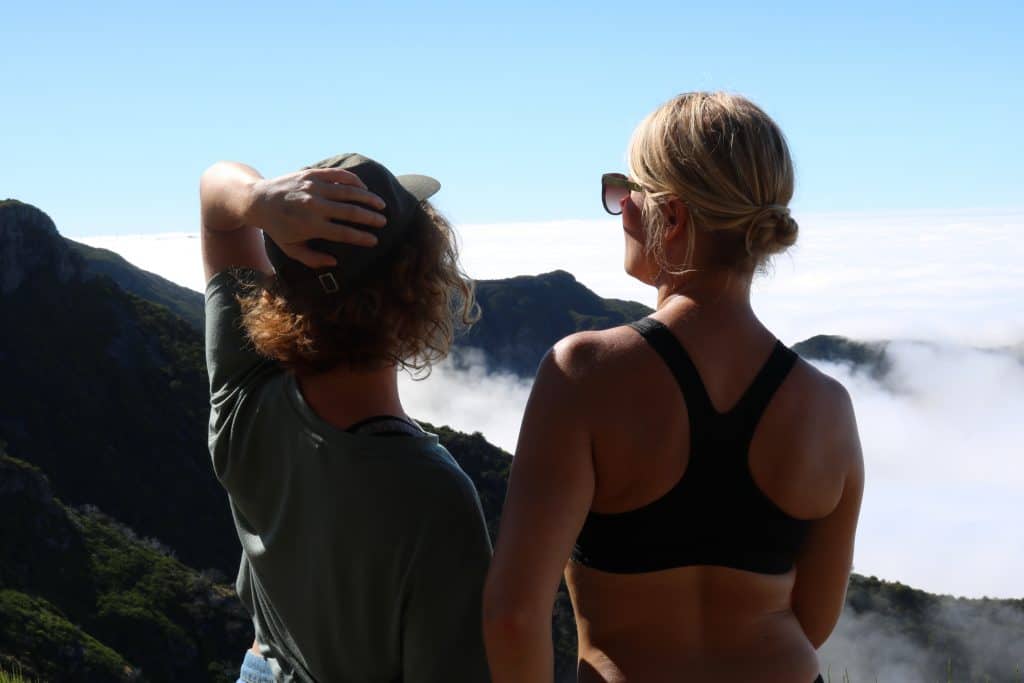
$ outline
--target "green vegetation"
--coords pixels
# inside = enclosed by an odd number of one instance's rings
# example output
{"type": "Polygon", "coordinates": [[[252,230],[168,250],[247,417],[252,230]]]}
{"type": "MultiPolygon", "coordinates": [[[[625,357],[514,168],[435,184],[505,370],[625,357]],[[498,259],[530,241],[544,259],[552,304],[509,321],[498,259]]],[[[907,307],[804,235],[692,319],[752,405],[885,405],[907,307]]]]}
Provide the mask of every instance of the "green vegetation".
{"type": "Polygon", "coordinates": [[[10,672],[1,668],[0,669],[0,683],[37,683],[37,679],[26,678],[22,671],[10,672]]]}
{"type": "Polygon", "coordinates": [[[60,498],[73,505],[94,504],[145,536],[161,539],[193,567],[213,567],[228,575],[237,569],[238,547],[223,493],[213,474],[207,450],[208,386],[201,333],[168,309],[127,293],[105,275],[64,284],[39,271],[28,274],[21,288],[0,300],[0,367],[5,388],[0,394],[0,435],[7,440],[9,453],[35,464],[48,474],[60,498]]]}
{"type": "Polygon", "coordinates": [[[67,620],[61,611],[45,600],[11,590],[0,590],[0,621],[3,625],[0,635],[0,651],[5,652],[4,659],[20,664],[23,670],[47,679],[73,676],[92,681],[121,681],[134,672],[121,656],[67,620]]]}
{"type": "Polygon", "coordinates": [[[0,481],[5,482],[0,500],[0,625],[0,666],[43,679],[172,681],[183,680],[233,681],[246,644],[253,638],[249,621],[230,586],[220,584],[178,562],[157,542],[138,539],[133,532],[93,508],[69,509],[52,496],[47,479],[36,468],[0,453],[0,481]]]}
{"type": "Polygon", "coordinates": [[[836,666],[850,669],[860,677],[878,675],[887,668],[911,669],[929,680],[1007,681],[1020,679],[1020,669],[1024,664],[1024,600],[969,599],[928,593],[899,583],[853,575],[847,594],[846,610],[832,638],[845,643],[840,649],[856,661],[835,662],[836,666]],[[872,661],[879,651],[884,652],[888,661],[872,661]],[[865,643],[877,643],[872,647],[865,647],[865,643]]]}
{"type": "Polygon", "coordinates": [[[110,278],[123,290],[146,301],[163,307],[176,316],[182,318],[197,331],[202,332],[204,323],[203,304],[203,295],[199,293],[173,283],[157,275],[139,269],[127,262],[119,255],[111,251],[83,244],[64,238],[69,247],[82,258],[87,273],[93,276],[105,276],[110,278]]]}

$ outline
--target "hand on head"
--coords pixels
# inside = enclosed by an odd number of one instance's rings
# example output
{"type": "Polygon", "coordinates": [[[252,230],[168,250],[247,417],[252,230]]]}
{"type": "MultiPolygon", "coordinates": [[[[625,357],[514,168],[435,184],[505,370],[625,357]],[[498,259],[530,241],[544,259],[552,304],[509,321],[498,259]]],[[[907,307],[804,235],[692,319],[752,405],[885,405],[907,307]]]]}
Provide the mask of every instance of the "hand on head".
{"type": "Polygon", "coordinates": [[[336,168],[302,170],[274,178],[256,180],[251,187],[251,198],[245,222],[261,227],[288,256],[314,269],[336,265],[335,257],[311,248],[306,242],[313,239],[322,239],[367,247],[374,247],[378,240],[371,232],[339,223],[364,225],[370,228],[381,228],[387,223],[384,215],[378,212],[386,206],[381,198],[368,190],[362,180],[352,172],[336,168]]]}

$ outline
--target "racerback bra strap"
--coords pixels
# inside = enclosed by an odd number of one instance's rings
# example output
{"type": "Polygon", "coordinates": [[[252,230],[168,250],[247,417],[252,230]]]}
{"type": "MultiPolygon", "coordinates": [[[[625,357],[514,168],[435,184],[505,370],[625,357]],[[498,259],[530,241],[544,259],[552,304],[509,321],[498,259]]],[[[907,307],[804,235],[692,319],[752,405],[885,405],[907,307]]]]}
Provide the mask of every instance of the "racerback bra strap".
{"type": "Polygon", "coordinates": [[[753,431],[772,398],[787,376],[798,358],[797,354],[777,339],[772,353],[742,397],[730,411],[730,415],[733,416],[743,424],[749,425],[750,436],[753,436],[753,431]]]}
{"type": "Polygon", "coordinates": [[[726,418],[739,421],[752,433],[772,397],[784,380],[795,363],[798,355],[777,339],[771,354],[739,401],[727,413],[719,413],[714,407],[698,372],[688,353],[668,327],[653,318],[645,318],[628,325],[638,332],[666,363],[680,387],[689,413],[691,426],[706,429],[712,418],[726,418]]]}
{"type": "Polygon", "coordinates": [[[777,340],[768,358],[735,406],[724,414],[716,412],[695,365],[672,331],[656,320],[647,318],[630,324],[657,353],[674,376],[685,400],[691,426],[689,457],[682,477],[665,495],[643,506],[620,513],[604,514],[590,511],[578,536],[572,555],[574,562],[602,571],[624,574],[634,574],[688,566],[719,566],[775,575],[790,571],[811,522],[790,517],[763,493],[751,476],[749,465],[750,440],[763,411],[795,362],[797,356],[777,340]]]}
{"type": "Polygon", "coordinates": [[[644,318],[630,324],[660,356],[674,376],[682,392],[690,418],[691,426],[705,424],[705,418],[714,416],[716,412],[695,366],[689,356],[670,330],[660,322],[651,318],[644,318]]]}

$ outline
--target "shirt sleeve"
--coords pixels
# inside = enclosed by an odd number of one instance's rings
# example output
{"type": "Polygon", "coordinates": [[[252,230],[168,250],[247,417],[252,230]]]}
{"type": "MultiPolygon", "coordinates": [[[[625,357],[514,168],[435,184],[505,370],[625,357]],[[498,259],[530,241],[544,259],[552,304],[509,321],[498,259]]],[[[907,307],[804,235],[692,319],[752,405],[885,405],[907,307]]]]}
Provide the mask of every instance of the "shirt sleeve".
{"type": "Polygon", "coordinates": [[[205,333],[207,367],[209,375],[211,396],[213,400],[244,387],[261,370],[266,370],[271,361],[256,353],[242,325],[241,308],[236,297],[255,281],[255,272],[250,269],[235,269],[222,271],[214,276],[207,285],[205,297],[205,333]]]}
{"type": "Polygon", "coordinates": [[[485,683],[490,681],[482,634],[482,592],[492,550],[479,500],[471,482],[466,478],[452,502],[443,506],[444,511],[429,527],[428,537],[423,540],[411,573],[411,589],[408,594],[403,618],[403,680],[407,683],[485,683]]]}
{"type": "Polygon", "coordinates": [[[209,446],[217,477],[226,485],[231,462],[231,436],[236,434],[234,419],[247,396],[252,394],[263,381],[282,370],[276,362],[261,356],[256,352],[242,326],[240,305],[237,297],[256,279],[255,271],[248,269],[234,269],[219,272],[208,283],[205,296],[205,348],[210,387],[211,409],[209,427],[209,446]]]}

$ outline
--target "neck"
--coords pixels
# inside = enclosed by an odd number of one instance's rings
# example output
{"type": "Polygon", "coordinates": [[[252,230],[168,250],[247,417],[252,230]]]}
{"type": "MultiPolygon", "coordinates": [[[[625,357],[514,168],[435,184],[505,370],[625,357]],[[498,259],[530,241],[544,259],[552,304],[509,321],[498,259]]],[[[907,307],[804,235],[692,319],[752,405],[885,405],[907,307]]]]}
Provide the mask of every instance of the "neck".
{"type": "Polygon", "coordinates": [[[407,417],[400,401],[397,383],[397,371],[393,365],[371,370],[356,370],[340,367],[322,373],[297,375],[296,380],[305,400],[315,413],[330,424],[343,429],[361,420],[378,415],[391,415],[407,417]]]}
{"type": "Polygon", "coordinates": [[[750,302],[751,275],[729,270],[694,270],[681,275],[661,274],[654,284],[658,290],[657,311],[670,303],[685,301],[687,308],[698,310],[703,314],[735,316],[753,313],[750,302]]]}

